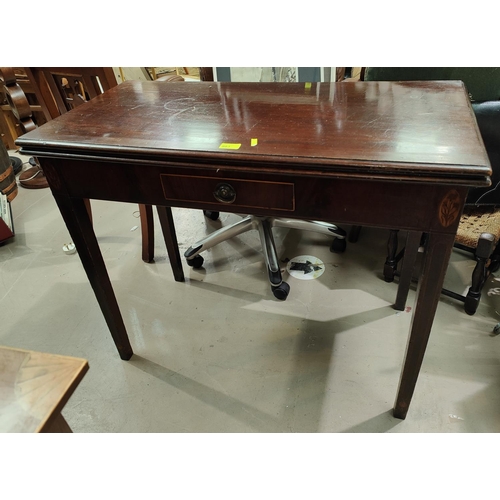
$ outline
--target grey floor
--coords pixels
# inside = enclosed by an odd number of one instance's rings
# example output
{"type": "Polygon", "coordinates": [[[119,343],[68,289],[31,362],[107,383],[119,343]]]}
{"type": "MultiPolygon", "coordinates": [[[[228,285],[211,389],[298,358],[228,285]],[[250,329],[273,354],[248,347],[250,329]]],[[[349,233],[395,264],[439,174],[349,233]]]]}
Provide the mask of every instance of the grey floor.
{"type": "MultiPolygon", "coordinates": [[[[186,283],[177,283],[173,279],[156,215],[155,264],[145,264],[141,259],[140,222],[136,205],[93,201],[94,226],[135,353],[130,362],[120,360],[77,254],[67,256],[61,248],[71,240],[49,190],[28,190],[21,187],[12,205],[17,237],[0,248],[0,345],[86,358],[91,368],[62,412],[75,432],[192,432],[331,432],[465,433],[500,431],[500,339],[491,333],[500,316],[500,282],[490,277],[475,317],[466,316],[460,303],[442,297],[412,403],[406,421],[393,418],[391,414],[406,344],[411,311],[397,312],[392,308],[397,286],[381,280],[388,231],[365,227],[357,244],[349,244],[345,254],[330,254],[328,237],[278,228],[275,233],[281,260],[301,255],[313,255],[324,261],[327,269],[319,279],[306,281],[284,274],[292,289],[286,302],[279,302],[271,295],[259,249],[258,234],[249,233],[206,252],[204,270],[193,270],[185,265],[186,283]]],[[[222,213],[220,222],[208,222],[199,210],[173,209],[181,251],[207,233],[238,218],[234,215],[222,213]]],[[[474,263],[464,255],[454,251],[446,282],[457,290],[466,290],[474,263]]],[[[412,309],[415,292],[412,288],[407,309],[412,309]]]]}

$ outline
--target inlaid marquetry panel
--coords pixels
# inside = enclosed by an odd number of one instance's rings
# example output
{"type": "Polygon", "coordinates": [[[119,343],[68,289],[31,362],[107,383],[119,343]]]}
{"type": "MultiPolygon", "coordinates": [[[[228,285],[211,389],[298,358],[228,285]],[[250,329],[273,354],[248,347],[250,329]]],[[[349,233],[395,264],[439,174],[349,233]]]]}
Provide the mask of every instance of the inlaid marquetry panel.
{"type": "Polygon", "coordinates": [[[41,432],[58,416],[61,410],[88,369],[88,364],[86,360],[82,359],[8,348],[0,347],[0,432],[41,432]]]}

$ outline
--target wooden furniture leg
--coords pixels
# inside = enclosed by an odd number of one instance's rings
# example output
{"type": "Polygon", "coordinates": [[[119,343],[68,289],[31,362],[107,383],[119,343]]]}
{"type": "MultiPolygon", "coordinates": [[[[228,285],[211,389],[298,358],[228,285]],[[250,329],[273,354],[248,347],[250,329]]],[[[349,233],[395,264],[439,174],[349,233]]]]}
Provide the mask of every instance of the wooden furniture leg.
{"type": "MultiPolygon", "coordinates": [[[[104,261],[83,199],[75,199],[61,194],[53,189],[53,194],[78,253],[95,294],[120,356],[124,360],[130,359],[133,352],[123,321],[104,261]]],[[[51,172],[52,177],[57,174],[51,172]]]]}
{"type": "Polygon", "coordinates": [[[392,282],[396,273],[397,266],[397,262],[396,254],[398,246],[398,234],[399,230],[390,230],[390,233],[388,241],[387,248],[388,252],[386,261],[384,265],[384,280],[387,282],[392,282]]]}
{"type": "Polygon", "coordinates": [[[494,248],[495,240],[493,235],[488,233],[483,233],[479,239],[475,254],[477,262],[472,275],[472,282],[465,299],[464,304],[464,308],[467,314],[472,315],[476,312],[481,298],[481,292],[484,284],[489,274],[487,265],[494,248]]]}
{"type": "Polygon", "coordinates": [[[363,226],[355,225],[353,226],[352,226],[349,232],[348,239],[349,242],[354,243],[358,241],[360,232],[363,226]]]}
{"type": "Polygon", "coordinates": [[[154,261],[154,226],[152,206],[150,205],[144,205],[140,204],[139,206],[142,238],[142,260],[145,262],[150,263],[154,261]]]}
{"type": "Polygon", "coordinates": [[[413,272],[422,234],[420,232],[408,231],[400,277],[394,309],[402,311],[405,308],[410,287],[413,272]]]}
{"type": "Polygon", "coordinates": [[[57,414],[47,428],[41,431],[43,433],[73,433],[71,428],[61,413],[57,414]]]}
{"type": "Polygon", "coordinates": [[[171,208],[162,206],[157,206],[157,210],[168,253],[175,281],[182,282],[184,281],[184,276],[180,254],[176,236],[174,223],[171,208]]]}
{"type": "Polygon", "coordinates": [[[405,420],[415,387],[427,344],[436,311],[439,301],[442,287],[455,238],[455,234],[430,233],[428,236],[422,269],[417,290],[416,306],[413,314],[411,327],[402,371],[394,407],[394,417],[405,420]]]}
{"type": "Polygon", "coordinates": [[[91,204],[89,199],[84,199],[84,201],[86,208],[91,224],[92,224],[93,221],[92,214],[91,204]]]}
{"type": "MultiPolygon", "coordinates": [[[[151,205],[139,205],[142,239],[142,260],[147,263],[150,263],[154,261],[154,225],[152,207],[151,205]]],[[[84,198],[84,202],[91,222],[92,224],[92,212],[90,200],[84,198]]]]}

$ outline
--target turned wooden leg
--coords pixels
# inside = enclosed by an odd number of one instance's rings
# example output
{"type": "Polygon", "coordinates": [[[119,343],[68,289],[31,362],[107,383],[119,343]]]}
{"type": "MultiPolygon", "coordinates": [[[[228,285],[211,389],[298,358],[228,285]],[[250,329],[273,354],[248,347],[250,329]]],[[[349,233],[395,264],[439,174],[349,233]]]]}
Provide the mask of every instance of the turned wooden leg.
{"type": "Polygon", "coordinates": [[[494,242],[494,236],[489,233],[482,233],[479,239],[475,254],[476,260],[477,261],[472,276],[472,283],[465,298],[464,305],[465,312],[470,315],[475,314],[480,301],[482,288],[487,277],[487,263],[493,250],[494,242]]]}
{"type": "Polygon", "coordinates": [[[152,207],[151,205],[146,205],[140,204],[139,207],[141,224],[142,242],[142,260],[145,262],[150,263],[154,261],[154,225],[152,207]]]}

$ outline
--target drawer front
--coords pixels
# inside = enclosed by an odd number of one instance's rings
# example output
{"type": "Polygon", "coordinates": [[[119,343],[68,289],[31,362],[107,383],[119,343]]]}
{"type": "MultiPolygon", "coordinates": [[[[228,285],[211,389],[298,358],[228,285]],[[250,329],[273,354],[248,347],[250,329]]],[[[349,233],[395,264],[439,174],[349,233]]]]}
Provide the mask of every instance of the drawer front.
{"type": "Polygon", "coordinates": [[[227,211],[231,211],[230,207],[255,208],[289,211],[294,211],[295,207],[294,183],[216,177],[167,174],[161,174],[161,181],[165,198],[171,201],[213,204],[219,202],[222,211],[225,206],[227,211]]]}

